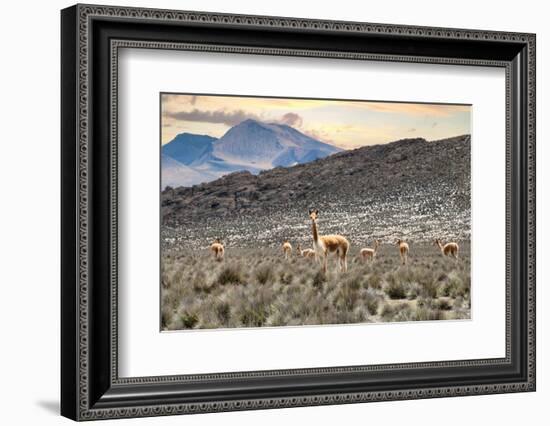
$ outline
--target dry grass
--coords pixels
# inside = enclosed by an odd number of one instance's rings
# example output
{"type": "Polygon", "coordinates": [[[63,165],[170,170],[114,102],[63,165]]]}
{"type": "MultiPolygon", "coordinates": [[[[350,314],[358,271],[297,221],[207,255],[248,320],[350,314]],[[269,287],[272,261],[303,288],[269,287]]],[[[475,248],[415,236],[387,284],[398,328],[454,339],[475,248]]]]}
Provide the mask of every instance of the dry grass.
{"type": "Polygon", "coordinates": [[[216,262],[207,251],[164,251],[162,263],[161,312],[163,330],[306,325],[458,319],[470,318],[470,270],[469,247],[463,245],[461,252],[462,257],[458,262],[444,257],[430,244],[411,244],[410,264],[402,267],[395,246],[381,245],[377,260],[372,263],[362,263],[351,250],[348,273],[336,273],[336,259],[330,257],[328,274],[324,274],[316,261],[295,257],[285,260],[278,249],[259,250],[228,248],[223,262],[216,262]]]}

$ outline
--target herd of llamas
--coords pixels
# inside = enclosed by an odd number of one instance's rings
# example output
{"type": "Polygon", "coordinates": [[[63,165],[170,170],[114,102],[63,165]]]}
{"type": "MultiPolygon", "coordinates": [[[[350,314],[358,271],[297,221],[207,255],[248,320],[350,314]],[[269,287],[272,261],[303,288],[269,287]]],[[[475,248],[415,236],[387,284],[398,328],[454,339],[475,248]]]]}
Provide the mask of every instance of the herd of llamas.
{"type": "MultiPolygon", "coordinates": [[[[296,250],[297,255],[305,258],[317,260],[321,263],[323,272],[327,273],[328,254],[334,252],[338,259],[339,267],[340,271],[347,272],[347,256],[350,248],[350,244],[347,238],[341,235],[336,234],[326,235],[319,235],[318,230],[317,221],[319,214],[318,209],[309,209],[309,217],[311,221],[313,242],[313,249],[304,249],[303,251],[298,243],[296,250]]],[[[444,245],[440,239],[436,239],[433,244],[440,249],[443,256],[448,256],[458,259],[459,249],[459,245],[455,242],[449,242],[444,245]]],[[[363,261],[374,261],[381,241],[375,240],[373,247],[360,248],[359,255],[363,261]]],[[[398,238],[395,242],[403,265],[407,265],[409,253],[409,246],[407,242],[398,238]]],[[[221,239],[216,239],[216,241],[209,247],[215,259],[220,261],[224,259],[225,249],[221,239]]],[[[285,240],[282,245],[283,256],[287,260],[292,254],[293,248],[289,241],[285,240]]]]}

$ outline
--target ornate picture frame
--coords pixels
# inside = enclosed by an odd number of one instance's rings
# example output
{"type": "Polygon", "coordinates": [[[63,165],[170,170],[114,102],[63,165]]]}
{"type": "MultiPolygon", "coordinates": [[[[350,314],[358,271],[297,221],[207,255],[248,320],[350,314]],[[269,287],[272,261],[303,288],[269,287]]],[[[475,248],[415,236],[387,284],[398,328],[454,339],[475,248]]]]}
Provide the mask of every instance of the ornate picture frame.
{"type": "Polygon", "coordinates": [[[88,5],[76,5],[61,11],[62,91],[61,155],[62,175],[61,390],[61,414],[75,420],[85,420],[242,410],[531,391],[535,390],[535,34],[270,17],[88,5]],[[121,47],[141,49],[178,50],[395,62],[497,67],[505,70],[506,78],[506,266],[506,356],[502,358],[372,365],[332,366],[317,368],[142,377],[119,377],[117,294],[118,224],[117,126],[118,54],[121,47]]]}

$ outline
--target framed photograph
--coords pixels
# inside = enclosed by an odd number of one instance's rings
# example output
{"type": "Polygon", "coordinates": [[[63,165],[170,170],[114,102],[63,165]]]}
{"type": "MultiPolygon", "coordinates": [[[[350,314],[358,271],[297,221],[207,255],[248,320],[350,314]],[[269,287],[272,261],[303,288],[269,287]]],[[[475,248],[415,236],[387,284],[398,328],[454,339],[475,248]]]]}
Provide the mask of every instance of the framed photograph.
{"type": "Polygon", "coordinates": [[[61,413],[75,420],[150,416],[529,391],[535,391],[535,35],[487,31],[85,5],[77,5],[61,11],[62,87],[62,305],[61,413]]]}

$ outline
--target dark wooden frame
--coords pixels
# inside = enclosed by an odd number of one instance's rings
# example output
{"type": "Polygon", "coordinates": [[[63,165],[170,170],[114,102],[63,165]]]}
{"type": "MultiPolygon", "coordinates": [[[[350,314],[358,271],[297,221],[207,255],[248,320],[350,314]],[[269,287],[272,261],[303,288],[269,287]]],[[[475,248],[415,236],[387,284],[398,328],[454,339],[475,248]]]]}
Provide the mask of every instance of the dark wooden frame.
{"type": "Polygon", "coordinates": [[[535,35],[527,34],[345,22],[82,5],[76,5],[61,12],[62,86],[61,151],[62,177],[61,390],[61,414],[75,420],[253,409],[525,391],[535,391],[535,35]],[[119,378],[117,371],[117,216],[117,167],[116,135],[117,51],[123,47],[227,51],[241,54],[290,55],[340,58],[354,60],[377,60],[493,66],[506,68],[507,222],[506,278],[507,282],[507,327],[506,358],[371,366],[329,366],[319,369],[283,370],[187,376],[119,378]]]}

